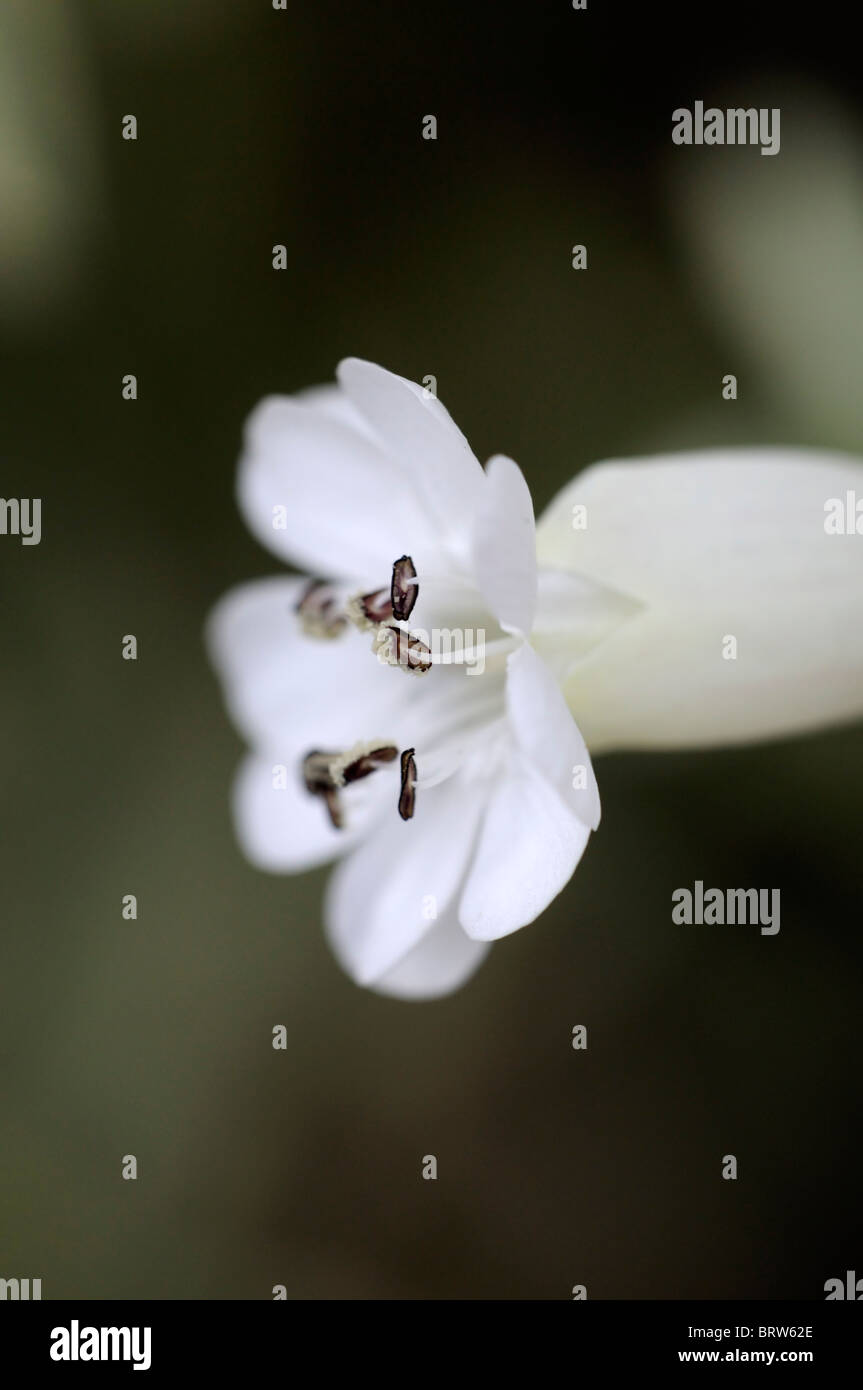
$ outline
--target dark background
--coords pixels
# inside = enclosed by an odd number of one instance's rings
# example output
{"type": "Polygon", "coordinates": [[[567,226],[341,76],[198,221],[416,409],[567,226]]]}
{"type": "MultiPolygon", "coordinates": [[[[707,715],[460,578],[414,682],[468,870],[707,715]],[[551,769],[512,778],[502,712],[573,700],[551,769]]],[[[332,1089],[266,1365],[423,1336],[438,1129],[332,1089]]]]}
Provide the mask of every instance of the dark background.
{"type": "Polygon", "coordinates": [[[228,788],[240,750],[204,655],[201,632],[209,607],[231,584],[278,569],[245,531],[232,499],[241,422],[260,396],[327,381],[342,355],[363,355],[417,381],[428,373],[480,458],[506,451],[524,467],[538,511],[578,469],[597,458],[727,442],[807,443],[863,453],[860,371],[863,229],[858,49],[829,9],[635,6],[361,4],[105,0],[88,4],[6,4],[0,26],[0,492],[44,499],[41,545],[0,536],[0,902],[0,1277],[42,1278],[44,1298],[268,1298],[277,1283],[292,1297],[567,1298],[577,1282],[594,1298],[822,1298],[825,1279],[863,1268],[859,1191],[860,818],[863,733],[859,727],[743,751],[600,759],[604,821],[571,885],[537,924],[500,944],[468,987],[440,1003],[404,1004],[359,991],[338,971],[319,928],[323,874],[268,878],[242,861],[229,825],[228,788]],[[781,887],[782,932],[672,925],[670,893],[696,880],[781,887]],[[671,145],[671,110],[694,103],[782,107],[782,153],[671,145]],[[738,374],[739,400],[721,400],[723,373],[738,374]],[[438,1156],[439,1181],[421,1181],[421,1156],[438,1156]],[[588,271],[570,269],[572,244],[588,245],[588,271]],[[125,633],[138,636],[138,663],[120,660],[125,633]],[[139,895],[138,922],[120,917],[125,893],[139,895]],[[573,1024],[588,1025],[588,1051],[571,1050],[573,1024]],[[289,270],[271,270],[273,244],[288,246],[289,270]],[[725,1153],[738,1156],[738,1182],[720,1179],[725,1153]],[[121,1158],[138,1156],[138,1182],[121,1180],[121,1158]],[[124,114],[138,116],[138,142],[120,138],[124,114]],[[122,401],[121,378],[136,373],[139,400],[122,401]],[[427,113],[438,116],[438,141],[420,139],[427,113]],[[288,1028],[287,1052],[271,1048],[276,1023],[288,1028]]]}

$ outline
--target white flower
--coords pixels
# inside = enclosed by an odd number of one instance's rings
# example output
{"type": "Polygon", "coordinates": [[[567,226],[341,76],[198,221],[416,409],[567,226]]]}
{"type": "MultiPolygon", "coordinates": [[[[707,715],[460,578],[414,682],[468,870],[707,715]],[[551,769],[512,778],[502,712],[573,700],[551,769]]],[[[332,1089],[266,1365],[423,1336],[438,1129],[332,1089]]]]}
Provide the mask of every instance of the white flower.
{"type": "Polygon", "coordinates": [[[569,880],[599,819],[599,797],[582,729],[592,749],[705,745],[791,732],[857,713],[863,704],[863,541],[824,533],[824,502],[863,485],[863,471],[850,459],[782,450],[712,452],[639,463],[595,465],[553,501],[535,533],[529,490],[515,462],[498,455],[483,470],[447,412],[429,392],[368,362],[343,361],[337,387],[263,401],[248,423],[238,487],[240,505],[252,531],[266,546],[327,584],[286,576],[251,583],[228,594],[211,617],[207,638],[232,715],[252,750],[240,768],[233,796],[237,834],[251,862],[272,871],[295,872],[343,856],[330,882],[325,911],[329,939],[341,963],[357,982],[406,998],[450,992],[471,975],[493,940],[533,921],[569,880]],[[446,658],[453,632],[465,635],[462,661],[446,658]],[[729,636],[737,641],[738,659],[726,660],[729,636]]]}

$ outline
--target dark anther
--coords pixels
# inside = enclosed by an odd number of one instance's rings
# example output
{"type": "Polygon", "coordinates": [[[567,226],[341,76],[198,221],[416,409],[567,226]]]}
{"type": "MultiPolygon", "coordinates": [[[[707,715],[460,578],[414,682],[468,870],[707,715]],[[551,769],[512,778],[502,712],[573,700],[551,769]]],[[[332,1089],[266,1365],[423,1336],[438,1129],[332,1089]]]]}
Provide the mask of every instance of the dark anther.
{"type": "Polygon", "coordinates": [[[397,621],[406,621],[413,610],[419,591],[416,581],[417,571],[410,556],[405,555],[396,561],[393,566],[390,595],[393,615],[397,621]]]}
{"type": "Polygon", "coordinates": [[[342,829],[343,821],[337,792],[331,769],[333,760],[337,755],[312,750],[303,760],[303,776],[306,788],[311,794],[319,796],[323,799],[332,825],[336,829],[342,829]]]}
{"type": "Polygon", "coordinates": [[[332,638],[339,635],[346,625],[346,620],[339,608],[337,596],[331,586],[324,581],[310,580],[294,609],[300,618],[303,629],[307,635],[322,638],[332,638]]]}
{"type": "Polygon", "coordinates": [[[416,799],[416,764],[414,756],[415,749],[411,748],[403,751],[401,755],[401,787],[398,804],[399,815],[406,821],[412,818],[414,814],[416,799]]]}
{"type": "Polygon", "coordinates": [[[373,772],[380,766],[393,761],[397,756],[397,748],[390,746],[384,746],[362,755],[344,769],[342,776],[345,784],[360,780],[373,772]]]}
{"type": "Polygon", "coordinates": [[[400,666],[412,673],[421,674],[427,673],[431,668],[432,664],[430,648],[417,638],[399,628],[389,626],[382,630],[386,633],[387,653],[386,658],[390,664],[400,666]]]}
{"type": "Polygon", "coordinates": [[[332,761],[339,755],[315,750],[306,755],[303,761],[303,776],[307,790],[313,793],[335,786],[331,771],[332,761]]]}
{"type": "Polygon", "coordinates": [[[382,589],[360,596],[357,601],[364,616],[369,623],[378,624],[389,621],[393,616],[392,604],[387,590],[382,589]]]}

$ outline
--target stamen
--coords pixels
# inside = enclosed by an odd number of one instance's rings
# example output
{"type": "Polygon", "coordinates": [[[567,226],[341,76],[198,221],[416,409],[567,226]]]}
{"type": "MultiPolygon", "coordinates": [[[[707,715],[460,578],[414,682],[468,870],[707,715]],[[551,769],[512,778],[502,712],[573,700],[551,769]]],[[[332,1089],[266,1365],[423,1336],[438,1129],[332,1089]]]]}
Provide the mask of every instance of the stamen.
{"type": "Polygon", "coordinates": [[[390,620],[393,615],[390,597],[386,588],[362,595],[355,595],[348,600],[346,607],[347,617],[361,630],[371,630],[390,620]]]}
{"type": "Polygon", "coordinates": [[[337,594],[331,586],[324,581],[310,580],[295,607],[305,634],[314,638],[330,640],[338,636],[346,626],[346,617],[339,611],[337,594]]]}
{"type": "Polygon", "coordinates": [[[390,594],[391,598],[392,614],[397,621],[405,621],[409,618],[418,597],[419,589],[417,582],[417,572],[411,557],[406,555],[395,561],[393,567],[390,594]]]}
{"type": "Polygon", "coordinates": [[[431,651],[428,646],[407,632],[394,626],[384,625],[376,630],[373,642],[373,650],[382,664],[397,666],[413,675],[424,675],[431,669],[432,663],[431,651]]]}
{"type": "Polygon", "coordinates": [[[401,755],[401,786],[398,804],[399,815],[406,821],[412,818],[414,814],[416,801],[416,787],[417,769],[414,755],[415,749],[411,748],[403,751],[401,755]]]}
{"type": "Polygon", "coordinates": [[[359,744],[346,753],[331,753],[314,750],[304,757],[302,768],[305,785],[308,792],[323,799],[332,825],[336,829],[341,829],[344,823],[338,792],[344,785],[360,780],[397,757],[396,747],[378,742],[359,744]]]}

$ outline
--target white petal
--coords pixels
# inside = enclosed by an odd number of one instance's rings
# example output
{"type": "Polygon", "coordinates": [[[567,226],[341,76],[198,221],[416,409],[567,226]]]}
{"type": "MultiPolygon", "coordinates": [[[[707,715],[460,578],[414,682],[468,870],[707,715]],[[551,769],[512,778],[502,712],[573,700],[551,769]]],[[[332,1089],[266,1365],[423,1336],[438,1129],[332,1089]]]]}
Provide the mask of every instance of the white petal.
{"type": "Polygon", "coordinates": [[[291,399],[298,404],[315,409],[324,415],[347,426],[376,443],[375,437],[367,422],[341,387],[336,384],[326,384],[308,388],[296,393],[291,399]]]}
{"type": "Polygon", "coordinates": [[[595,830],[600,820],[599,792],[587,747],[555,679],[535,651],[525,643],[509,657],[506,699],[510,725],[517,744],[531,763],[556,789],[564,803],[586,825],[595,830]]]}
{"type": "Polygon", "coordinates": [[[473,533],[473,565],[476,581],[492,613],[506,629],[529,634],[534,620],[537,591],[537,567],[534,518],[530,491],[518,465],[501,455],[492,458],[486,466],[486,483],[475,519],[473,533]]]}
{"type": "Polygon", "coordinates": [[[487,943],[475,941],[466,935],[459,924],[456,911],[452,909],[436,922],[418,943],[389,971],[372,986],[376,992],[402,999],[427,999],[443,997],[457,990],[472,976],[491,948],[487,943]]]}
{"type": "MultiPolygon", "coordinates": [[[[465,540],[466,524],[479,500],[484,482],[483,471],[460,430],[437,398],[421,387],[374,364],[351,357],[340,363],[337,377],[353,402],[372,428],[391,461],[410,480],[440,533],[458,547],[465,540]]],[[[411,550],[419,569],[421,564],[411,550]]]]}
{"type": "Polygon", "coordinates": [[[394,797],[392,814],[334,873],[328,887],[325,912],[330,943],[343,968],[360,984],[373,984],[394,967],[448,909],[462,881],[482,807],[481,799],[454,777],[437,787],[418,794],[414,819],[404,823],[397,814],[394,797]]]}
{"type": "Polygon", "coordinates": [[[492,794],[481,829],[477,849],[459,904],[459,919],[465,931],[476,940],[498,939],[533,921],[558,894],[570,878],[586,846],[591,830],[568,809],[555,789],[520,753],[514,755],[510,768],[492,794]]]}
{"type": "Polygon", "coordinates": [[[825,503],[850,491],[863,498],[863,465],[845,456],[786,449],[708,451],[637,462],[600,464],[574,480],[553,502],[537,528],[540,563],[571,568],[645,602],[645,612],[623,623],[572,669],[564,692],[591,749],[712,745],[793,733],[863,713],[863,537],[825,533],[825,503]],[[570,522],[575,502],[587,506],[588,528],[574,533],[570,522]],[[737,639],[737,660],[722,658],[728,637],[737,639]]]}
{"type": "MultiPolygon", "coordinates": [[[[243,853],[256,867],[272,872],[298,872],[318,866],[351,849],[380,813],[387,788],[375,774],[342,793],[346,826],[337,832],[332,826],[323,802],[306,791],[296,766],[280,765],[261,756],[250,755],[240,764],[233,788],[232,807],[236,834],[243,853]]],[[[389,793],[394,805],[398,784],[389,778],[389,793]]]]}
{"type": "Polygon", "coordinates": [[[285,560],[320,576],[342,576],[372,585],[388,582],[393,561],[407,551],[417,563],[432,566],[438,562],[440,547],[407,476],[371,438],[334,413],[331,397],[324,408],[273,396],[261,402],[247,422],[237,486],[239,504],[248,525],[259,541],[285,560]]]}
{"type": "Polygon", "coordinates": [[[315,640],[303,635],[294,607],[308,580],[287,576],[278,576],[242,585],[226,594],[210,615],[206,635],[210,657],[222,679],[226,703],[238,728],[253,746],[283,760],[317,749],[339,751],[365,739],[393,737],[396,717],[405,701],[406,692],[399,682],[408,678],[381,665],[371,652],[369,636],[350,627],[333,640],[315,640]]]}

